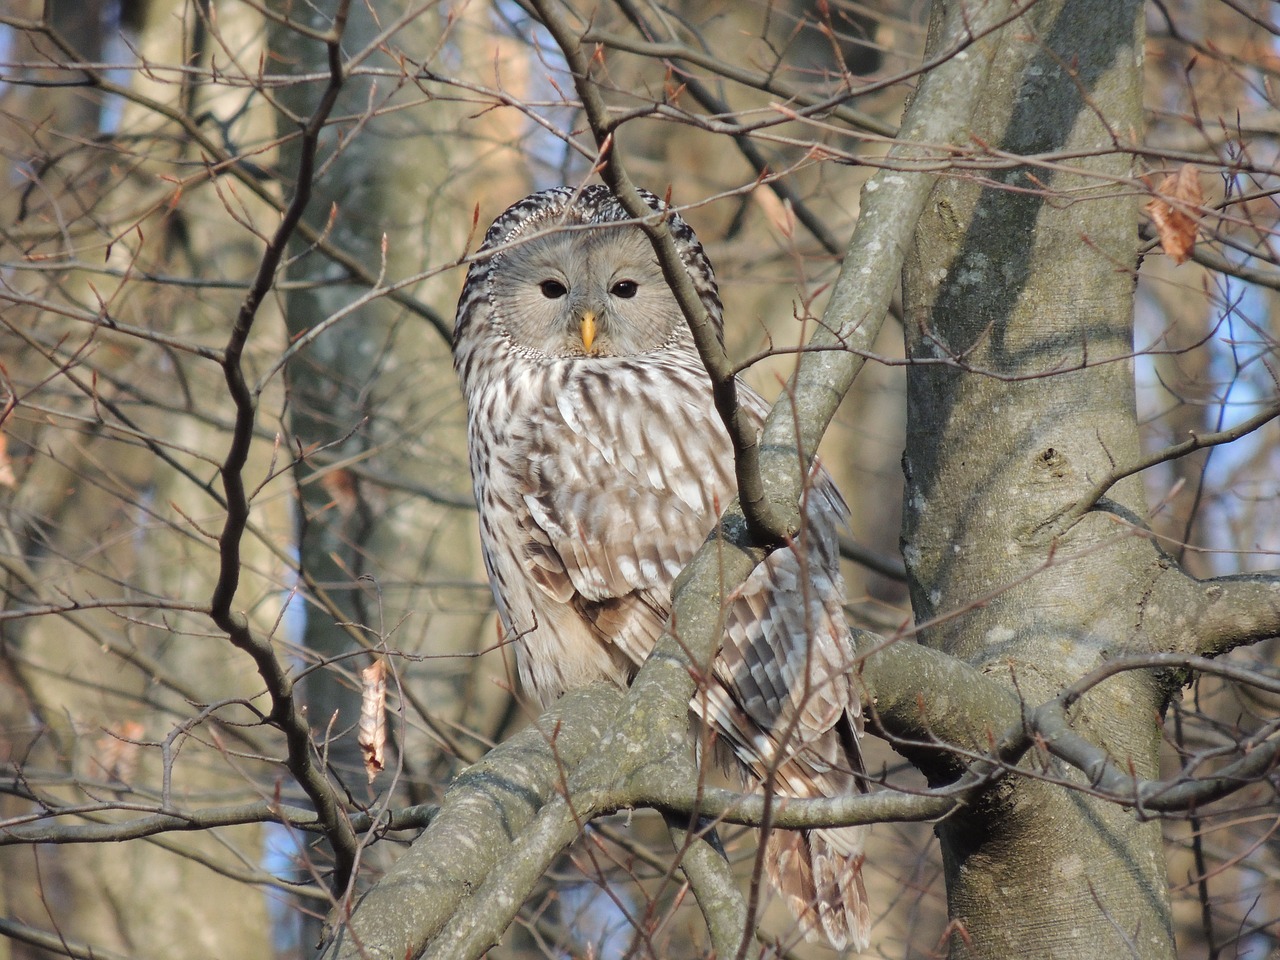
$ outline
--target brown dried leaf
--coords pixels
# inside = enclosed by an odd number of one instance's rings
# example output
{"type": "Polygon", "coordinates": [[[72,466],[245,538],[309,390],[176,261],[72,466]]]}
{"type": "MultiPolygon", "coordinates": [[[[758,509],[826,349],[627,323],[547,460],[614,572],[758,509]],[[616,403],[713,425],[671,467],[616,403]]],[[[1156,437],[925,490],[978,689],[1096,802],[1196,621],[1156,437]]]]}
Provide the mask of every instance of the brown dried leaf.
{"type": "Polygon", "coordinates": [[[349,470],[342,468],[334,468],[323,473],[320,479],[322,487],[331,498],[333,503],[344,518],[350,517],[355,511],[359,502],[359,495],[355,475],[349,470]]]}
{"type": "Polygon", "coordinates": [[[141,744],[136,741],[141,740],[145,732],[144,724],[130,720],[115,723],[104,729],[104,734],[97,740],[94,761],[109,780],[113,779],[122,783],[130,783],[137,769],[138,759],[141,744]]]}
{"type": "Polygon", "coordinates": [[[0,486],[6,486],[12,488],[16,487],[16,478],[7,449],[7,437],[0,432],[0,486]]]}
{"type": "Polygon", "coordinates": [[[361,671],[362,689],[362,703],[358,729],[358,742],[361,748],[369,783],[373,781],[385,766],[386,722],[385,718],[386,700],[386,664],[382,658],[361,671]]]}
{"type": "Polygon", "coordinates": [[[790,202],[779,199],[773,192],[766,189],[755,189],[750,196],[761,207],[774,229],[785,238],[790,239],[794,236],[796,221],[794,211],[790,202]]]}
{"type": "Polygon", "coordinates": [[[1146,207],[1153,222],[1162,248],[1178,265],[1190,258],[1194,250],[1203,198],[1198,170],[1193,164],[1184,164],[1176,175],[1167,176],[1157,187],[1157,195],[1146,207]]]}

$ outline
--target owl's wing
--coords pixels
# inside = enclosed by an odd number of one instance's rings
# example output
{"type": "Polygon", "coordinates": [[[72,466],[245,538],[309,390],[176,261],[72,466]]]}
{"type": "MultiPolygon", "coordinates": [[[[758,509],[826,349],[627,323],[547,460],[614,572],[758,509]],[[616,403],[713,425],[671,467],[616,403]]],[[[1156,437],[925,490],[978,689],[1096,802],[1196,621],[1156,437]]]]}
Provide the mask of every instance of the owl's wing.
{"type": "MultiPolygon", "coordinates": [[[[847,509],[827,471],[816,465],[805,493],[806,524],[794,543],[772,552],[727,599],[725,636],[713,668],[713,681],[701,686],[694,706],[722,733],[743,766],[783,797],[834,797],[867,790],[860,747],[861,707],[854,681],[855,650],[842,607],[844,586],[839,569],[837,529],[847,520],[847,509]]],[[[783,894],[807,939],[824,935],[834,947],[866,949],[872,921],[861,873],[865,828],[848,827],[795,832],[770,831],[765,862],[773,885],[783,894]]]]}
{"type": "Polygon", "coordinates": [[[552,599],[569,604],[638,665],[646,658],[669,617],[671,583],[700,547],[734,490],[732,456],[727,436],[711,404],[707,375],[697,362],[647,358],[642,362],[622,361],[579,373],[559,385],[552,400],[526,422],[515,439],[517,455],[524,457],[524,558],[531,576],[552,599]]]}

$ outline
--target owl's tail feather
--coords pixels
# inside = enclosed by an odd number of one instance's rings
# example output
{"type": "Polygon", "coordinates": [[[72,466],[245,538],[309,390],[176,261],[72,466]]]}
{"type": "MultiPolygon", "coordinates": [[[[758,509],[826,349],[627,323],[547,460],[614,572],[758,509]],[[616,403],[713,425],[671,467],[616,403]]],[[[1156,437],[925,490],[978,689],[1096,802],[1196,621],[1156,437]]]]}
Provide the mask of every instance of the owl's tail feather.
{"type": "Polygon", "coordinates": [[[863,861],[861,828],[838,828],[807,831],[772,830],[767,843],[766,862],[770,880],[786,900],[806,939],[814,942],[824,936],[838,951],[850,947],[860,952],[869,946],[871,917],[861,871],[863,861]]]}

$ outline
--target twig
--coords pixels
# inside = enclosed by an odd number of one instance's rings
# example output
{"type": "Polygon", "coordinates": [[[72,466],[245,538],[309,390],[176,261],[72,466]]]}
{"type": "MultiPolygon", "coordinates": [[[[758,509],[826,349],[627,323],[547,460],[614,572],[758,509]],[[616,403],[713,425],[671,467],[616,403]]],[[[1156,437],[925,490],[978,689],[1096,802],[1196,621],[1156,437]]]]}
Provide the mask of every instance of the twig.
{"type": "Polygon", "coordinates": [[[1187,439],[1123,467],[1115,467],[1076,502],[1048,519],[1036,529],[1035,535],[1040,538],[1061,536],[1093,508],[1116,483],[1149,468],[1187,455],[1196,451],[1235,441],[1251,433],[1280,416],[1280,404],[1276,404],[1232,428],[1205,434],[1191,433],[1187,439]]]}
{"type": "Polygon", "coordinates": [[[220,471],[228,512],[219,540],[219,575],[211,597],[209,615],[235,646],[251,655],[272,699],[270,718],[286,736],[289,769],[314,804],[334,853],[333,890],[340,896],[352,878],[358,845],[356,835],[341,806],[340,798],[315,759],[308,720],[294,697],[293,681],[267,639],[254,634],[245,615],[232,609],[241,571],[241,543],[251,515],[243,474],[255,429],[256,397],[246,380],[241,361],[259,307],[272,288],[280,262],[310,200],[320,134],[344,84],[344,75],[340,43],[351,1],[341,0],[327,36],[330,78],[319,103],[302,130],[297,187],[282,220],[262,256],[257,273],[243,301],[226,346],[221,367],[236,410],[232,441],[220,471]]]}
{"type": "Polygon", "coordinates": [[[584,53],[579,37],[559,6],[547,0],[531,0],[532,6],[560,48],[568,64],[584,110],[602,158],[601,175],[626,210],[648,235],[663,273],[683,313],[712,384],[714,403],[725,425],[733,447],[738,494],[752,539],[764,547],[778,547],[795,532],[782,522],[766,498],[759,466],[759,441],[755,424],[739,406],[734,368],[724,348],[721,336],[689,277],[663,214],[657,213],[642,199],[624,166],[616,141],[617,127],[611,122],[603,99],[590,74],[591,59],[584,53]]]}

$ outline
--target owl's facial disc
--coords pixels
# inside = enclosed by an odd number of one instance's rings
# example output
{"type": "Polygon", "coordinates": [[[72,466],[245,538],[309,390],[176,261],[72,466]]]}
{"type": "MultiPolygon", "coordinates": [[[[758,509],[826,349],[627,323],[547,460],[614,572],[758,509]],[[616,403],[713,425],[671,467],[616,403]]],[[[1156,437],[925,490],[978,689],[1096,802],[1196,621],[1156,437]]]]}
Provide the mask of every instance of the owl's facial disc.
{"type": "Polygon", "coordinates": [[[496,318],[515,345],[552,357],[593,357],[636,356],[662,349],[683,317],[661,273],[647,238],[637,227],[608,227],[600,229],[555,233],[537,237],[505,254],[504,269],[495,272],[492,290],[496,318]]]}

